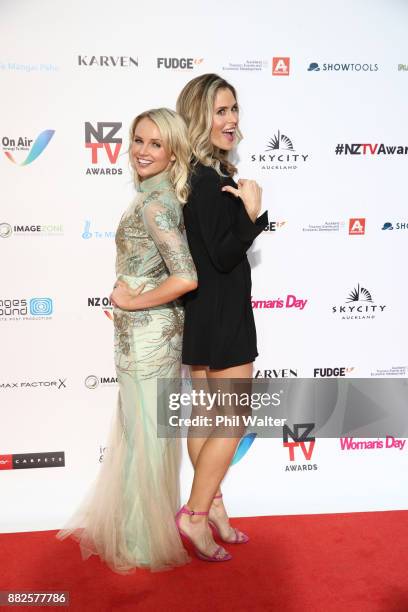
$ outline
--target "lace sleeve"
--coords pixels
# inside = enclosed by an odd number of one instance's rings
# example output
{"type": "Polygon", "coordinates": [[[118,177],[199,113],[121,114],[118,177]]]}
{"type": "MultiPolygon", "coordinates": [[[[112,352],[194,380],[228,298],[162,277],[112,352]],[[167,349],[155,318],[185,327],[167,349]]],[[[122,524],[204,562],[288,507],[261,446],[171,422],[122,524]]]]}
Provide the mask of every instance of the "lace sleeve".
{"type": "Polygon", "coordinates": [[[149,234],[153,240],[165,263],[170,274],[179,277],[189,280],[197,281],[197,276],[195,267],[185,238],[180,228],[181,211],[177,209],[173,203],[166,203],[156,200],[146,202],[143,209],[143,217],[145,226],[149,234]]]}

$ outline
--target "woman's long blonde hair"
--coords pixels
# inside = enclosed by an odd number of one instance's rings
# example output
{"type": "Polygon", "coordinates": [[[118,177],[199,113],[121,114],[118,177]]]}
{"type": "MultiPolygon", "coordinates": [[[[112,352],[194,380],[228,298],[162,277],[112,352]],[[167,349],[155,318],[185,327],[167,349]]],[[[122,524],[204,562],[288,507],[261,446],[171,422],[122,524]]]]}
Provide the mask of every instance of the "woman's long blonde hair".
{"type": "Polygon", "coordinates": [[[175,160],[172,164],[169,173],[170,181],[176,194],[177,199],[184,205],[188,199],[189,191],[188,179],[189,173],[189,164],[191,156],[191,149],[188,138],[187,127],[182,117],[173,110],[166,108],[157,108],[148,110],[138,115],[132,122],[130,129],[129,157],[131,165],[134,171],[134,181],[137,186],[139,182],[137,174],[133,167],[131,149],[137,124],[144,118],[148,118],[156,124],[163,140],[163,147],[175,156],[175,160]]]}
{"type": "MultiPolygon", "coordinates": [[[[176,107],[177,111],[184,119],[188,128],[188,135],[195,163],[200,162],[204,165],[214,167],[218,173],[222,174],[220,169],[221,163],[231,177],[238,169],[228,160],[228,152],[213,145],[211,141],[211,133],[214,110],[214,102],[217,91],[225,88],[229,89],[237,101],[236,90],[231,84],[216,74],[204,74],[189,81],[178,96],[176,107]]],[[[242,137],[241,131],[237,130],[238,142],[242,137]]]]}

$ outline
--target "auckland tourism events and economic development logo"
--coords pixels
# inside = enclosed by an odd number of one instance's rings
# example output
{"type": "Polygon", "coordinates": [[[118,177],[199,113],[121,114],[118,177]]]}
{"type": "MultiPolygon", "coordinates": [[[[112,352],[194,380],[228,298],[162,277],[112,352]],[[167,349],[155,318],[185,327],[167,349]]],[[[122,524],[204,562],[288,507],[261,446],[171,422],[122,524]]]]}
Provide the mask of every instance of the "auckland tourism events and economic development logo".
{"type": "Polygon", "coordinates": [[[97,122],[95,123],[85,122],[85,148],[89,150],[90,158],[89,160],[91,165],[86,168],[86,175],[121,175],[123,171],[122,168],[117,168],[116,166],[122,145],[122,138],[118,133],[122,126],[122,122],[97,122]]]}
{"type": "Polygon", "coordinates": [[[36,160],[44,151],[53,137],[55,130],[47,129],[40,133],[36,139],[21,135],[14,137],[4,135],[1,142],[3,151],[6,157],[13,163],[20,166],[27,166],[36,160]]]}
{"type": "Polygon", "coordinates": [[[256,163],[261,170],[295,170],[309,161],[309,153],[300,152],[295,146],[293,141],[288,135],[281,133],[279,129],[278,132],[272,136],[266,144],[264,151],[258,153],[254,153],[250,155],[251,162],[256,163]]]}
{"type": "Polygon", "coordinates": [[[377,63],[361,63],[339,62],[310,62],[307,69],[308,72],[376,72],[380,69],[377,63]]]}
{"type": "Polygon", "coordinates": [[[388,305],[384,304],[380,304],[375,301],[370,290],[358,284],[351,290],[343,304],[332,306],[332,313],[344,320],[369,319],[373,319],[382,314],[388,305]]]}

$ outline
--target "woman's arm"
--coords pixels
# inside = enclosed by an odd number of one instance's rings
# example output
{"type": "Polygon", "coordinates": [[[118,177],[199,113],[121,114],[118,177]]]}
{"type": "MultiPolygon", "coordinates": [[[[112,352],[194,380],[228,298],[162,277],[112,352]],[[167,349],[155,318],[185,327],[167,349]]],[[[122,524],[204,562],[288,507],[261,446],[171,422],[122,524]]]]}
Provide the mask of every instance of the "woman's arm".
{"type": "Polygon", "coordinates": [[[157,287],[142,293],[144,285],[132,290],[124,281],[118,280],[111,295],[111,300],[113,304],[124,310],[136,310],[149,308],[171,302],[186,293],[193,290],[197,287],[197,276],[194,264],[184,237],[179,228],[179,222],[180,212],[172,205],[167,205],[159,201],[151,201],[143,208],[143,217],[146,229],[154,241],[171,275],[157,287]]]}
{"type": "Polygon", "coordinates": [[[238,209],[235,219],[232,223],[228,213],[227,198],[234,198],[233,194],[222,191],[223,185],[218,176],[213,169],[205,168],[202,175],[194,186],[192,200],[192,207],[197,215],[201,233],[208,252],[214,266],[221,272],[229,272],[242,260],[253,241],[263,230],[268,222],[267,211],[253,222],[249,216],[242,202],[237,205],[238,209]]]}

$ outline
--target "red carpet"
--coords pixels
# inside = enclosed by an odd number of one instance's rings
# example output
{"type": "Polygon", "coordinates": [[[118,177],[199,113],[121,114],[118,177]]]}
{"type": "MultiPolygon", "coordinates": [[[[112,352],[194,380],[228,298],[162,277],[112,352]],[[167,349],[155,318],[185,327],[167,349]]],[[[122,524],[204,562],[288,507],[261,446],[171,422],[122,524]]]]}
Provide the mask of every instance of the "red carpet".
{"type": "Polygon", "coordinates": [[[54,539],[55,532],[42,532],[0,535],[1,568],[0,590],[62,590],[70,592],[71,602],[68,611],[129,612],[137,611],[194,612],[243,611],[316,612],[408,612],[408,511],[249,518],[231,521],[249,534],[252,540],[247,544],[228,548],[234,557],[232,561],[218,564],[201,562],[193,556],[190,565],[167,572],[153,573],[142,569],[125,576],[114,574],[95,556],[83,563],[77,544],[70,539],[60,542],[54,539]]]}

